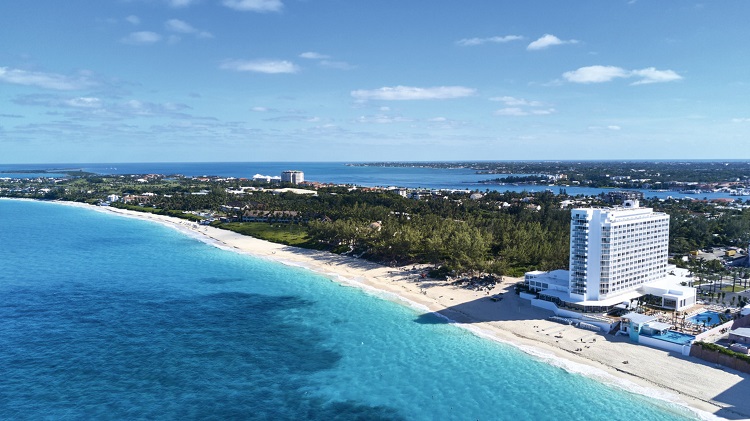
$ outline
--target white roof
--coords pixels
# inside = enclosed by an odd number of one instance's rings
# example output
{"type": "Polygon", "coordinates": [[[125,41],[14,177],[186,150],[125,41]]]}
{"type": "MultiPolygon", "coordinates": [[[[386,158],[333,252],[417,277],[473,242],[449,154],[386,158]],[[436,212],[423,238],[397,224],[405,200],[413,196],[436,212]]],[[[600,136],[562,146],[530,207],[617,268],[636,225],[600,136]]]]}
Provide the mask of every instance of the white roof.
{"type": "Polygon", "coordinates": [[[671,329],[673,326],[672,324],[659,322],[648,322],[647,325],[651,328],[659,331],[671,329]]]}
{"type": "Polygon", "coordinates": [[[591,306],[612,306],[626,302],[644,295],[636,291],[631,291],[603,300],[579,300],[563,291],[548,290],[544,290],[539,293],[541,294],[556,297],[569,303],[573,303],[578,305],[591,306]]]}
{"type": "Polygon", "coordinates": [[[562,286],[567,286],[569,282],[569,271],[565,270],[555,270],[550,272],[538,271],[527,272],[526,275],[530,275],[534,276],[534,281],[540,281],[562,286]]]}
{"type": "Polygon", "coordinates": [[[642,325],[646,323],[654,322],[657,318],[653,316],[647,316],[639,313],[631,312],[620,317],[629,320],[637,324],[642,325]]]}
{"type": "Polygon", "coordinates": [[[746,328],[738,328],[731,331],[730,333],[737,336],[747,337],[750,338],[750,328],[744,327],[746,328]]]}
{"type": "Polygon", "coordinates": [[[696,296],[696,290],[694,287],[684,286],[679,283],[685,282],[685,279],[677,276],[668,275],[665,277],[642,285],[643,292],[651,292],[650,288],[666,290],[665,292],[659,292],[658,295],[663,296],[669,296],[669,298],[687,298],[696,296]]]}

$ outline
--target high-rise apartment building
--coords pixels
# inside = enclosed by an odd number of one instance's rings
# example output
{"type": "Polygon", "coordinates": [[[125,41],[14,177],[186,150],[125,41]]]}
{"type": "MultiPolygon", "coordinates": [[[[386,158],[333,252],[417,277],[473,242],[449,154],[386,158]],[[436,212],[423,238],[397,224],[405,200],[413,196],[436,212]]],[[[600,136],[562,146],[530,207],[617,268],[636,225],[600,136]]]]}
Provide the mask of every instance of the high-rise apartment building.
{"type": "Polygon", "coordinates": [[[573,209],[571,216],[570,241],[569,292],[572,299],[583,301],[600,301],[638,289],[642,284],[664,278],[667,274],[669,233],[669,215],[639,206],[637,200],[626,201],[622,207],[604,208],[587,208],[573,209]]]}
{"type": "Polygon", "coordinates": [[[281,177],[281,181],[290,183],[295,184],[301,184],[304,180],[304,173],[301,171],[292,170],[282,171],[281,177]]]}

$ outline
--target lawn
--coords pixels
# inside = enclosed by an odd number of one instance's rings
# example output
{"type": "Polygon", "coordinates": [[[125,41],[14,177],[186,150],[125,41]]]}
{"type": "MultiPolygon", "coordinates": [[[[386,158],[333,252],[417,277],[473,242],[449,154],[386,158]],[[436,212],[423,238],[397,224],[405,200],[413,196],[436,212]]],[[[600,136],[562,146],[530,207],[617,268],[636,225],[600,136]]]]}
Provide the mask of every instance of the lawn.
{"type": "Polygon", "coordinates": [[[233,222],[231,223],[224,223],[217,225],[217,227],[233,231],[242,234],[277,243],[308,248],[313,248],[305,227],[295,224],[255,222],[233,222]]]}

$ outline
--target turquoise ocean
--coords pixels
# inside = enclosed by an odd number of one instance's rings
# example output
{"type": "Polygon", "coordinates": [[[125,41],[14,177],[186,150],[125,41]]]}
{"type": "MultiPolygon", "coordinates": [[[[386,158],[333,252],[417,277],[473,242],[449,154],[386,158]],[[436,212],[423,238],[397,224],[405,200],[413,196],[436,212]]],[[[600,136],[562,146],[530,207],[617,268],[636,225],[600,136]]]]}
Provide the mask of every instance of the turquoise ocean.
{"type": "Polygon", "coordinates": [[[435,318],[435,323],[425,323],[424,312],[334,281],[301,268],[283,265],[218,248],[162,225],[59,204],[0,199],[0,419],[156,419],[401,420],[681,420],[694,418],[686,409],[602,383],[531,356],[507,344],[493,342],[435,318]]]}

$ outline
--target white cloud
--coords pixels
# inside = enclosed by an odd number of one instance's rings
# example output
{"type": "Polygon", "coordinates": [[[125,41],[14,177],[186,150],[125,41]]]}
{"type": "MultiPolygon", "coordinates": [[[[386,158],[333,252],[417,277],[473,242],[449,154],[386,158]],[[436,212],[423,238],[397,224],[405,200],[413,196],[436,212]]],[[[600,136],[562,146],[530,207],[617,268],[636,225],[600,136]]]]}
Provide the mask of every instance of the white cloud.
{"type": "Polygon", "coordinates": [[[495,111],[494,115],[509,116],[524,116],[529,114],[520,108],[516,107],[508,107],[506,108],[500,109],[495,111]]]}
{"type": "Polygon", "coordinates": [[[577,83],[597,83],[608,82],[617,78],[640,78],[631,84],[636,85],[667,82],[681,80],[682,76],[671,70],[658,70],[653,67],[637,70],[628,70],[613,66],[606,66],[596,65],[594,66],[582,67],[573,71],[565,72],[563,76],[567,81],[577,83]]]}
{"type": "Polygon", "coordinates": [[[750,118],[734,118],[730,120],[734,123],[750,123],[750,118]]]}
{"type": "Polygon", "coordinates": [[[34,72],[4,67],[0,67],[0,82],[29,86],[34,86],[42,88],[57,90],[73,90],[84,89],[95,84],[85,78],[73,78],[66,76],[52,73],[34,72]]]}
{"type": "Polygon", "coordinates": [[[243,11],[264,12],[279,12],[283,7],[283,3],[279,0],[224,0],[223,3],[225,6],[235,10],[243,11]]]}
{"type": "Polygon", "coordinates": [[[321,121],[321,117],[303,115],[299,114],[288,114],[270,118],[263,119],[263,121],[270,122],[295,122],[316,123],[321,121]]]}
{"type": "Polygon", "coordinates": [[[667,82],[679,80],[683,78],[672,70],[658,70],[653,67],[651,67],[644,69],[631,71],[631,75],[643,78],[642,79],[633,83],[633,85],[667,82]]]}
{"type": "Polygon", "coordinates": [[[17,97],[13,102],[20,105],[54,108],[56,113],[63,113],[68,116],[79,118],[112,119],[119,119],[137,117],[162,117],[185,118],[189,116],[183,112],[191,108],[188,105],[170,102],[158,103],[146,102],[134,99],[121,102],[108,102],[96,97],[70,97],[53,94],[36,94],[17,97]]]}
{"type": "Polygon", "coordinates": [[[557,45],[570,44],[575,44],[579,42],[576,40],[562,40],[555,36],[550,34],[546,34],[538,39],[532,42],[527,46],[527,50],[538,50],[545,49],[551,46],[557,45]]]}
{"type": "Polygon", "coordinates": [[[553,108],[543,109],[525,109],[518,107],[507,107],[495,111],[494,115],[505,116],[517,116],[540,115],[547,115],[555,113],[557,111],[553,108]]]}
{"type": "Polygon", "coordinates": [[[397,123],[412,122],[412,120],[404,117],[398,116],[391,116],[380,114],[372,116],[361,116],[355,120],[359,123],[384,124],[390,124],[397,123]]]}
{"type": "Polygon", "coordinates": [[[136,25],[140,24],[140,18],[137,16],[133,15],[129,15],[124,19],[128,22],[134,25],[136,25]]]}
{"type": "Polygon", "coordinates": [[[501,97],[494,97],[489,99],[492,101],[499,101],[504,103],[508,106],[530,106],[535,107],[542,106],[543,103],[536,101],[531,101],[519,98],[508,96],[503,96],[501,97]]]}
{"type": "Polygon", "coordinates": [[[298,66],[291,62],[283,60],[228,60],[221,64],[220,68],[228,70],[254,72],[271,74],[288,73],[296,73],[300,70],[298,66]]]}
{"type": "Polygon", "coordinates": [[[331,58],[330,57],[330,56],[322,54],[315,52],[305,52],[301,54],[300,53],[299,57],[307,59],[319,60],[323,60],[331,58]]]}
{"type": "Polygon", "coordinates": [[[147,31],[140,31],[138,32],[134,32],[123,38],[121,40],[122,43],[134,45],[141,45],[152,44],[158,42],[162,39],[161,35],[153,32],[147,31]]]}
{"type": "Polygon", "coordinates": [[[524,37],[516,35],[507,35],[505,36],[496,36],[484,38],[469,38],[461,39],[455,43],[461,46],[472,46],[481,45],[487,43],[506,43],[511,41],[520,40],[524,37]]]}
{"type": "MultiPolygon", "coordinates": [[[[206,31],[202,31],[195,28],[191,25],[184,21],[177,19],[170,19],[165,22],[165,28],[169,31],[177,33],[188,34],[195,34],[199,38],[213,38],[212,34],[206,31]]],[[[171,41],[179,41],[179,38],[174,39],[172,36],[171,41]]]]}
{"type": "Polygon", "coordinates": [[[589,126],[588,129],[594,131],[608,130],[613,131],[619,131],[622,129],[621,126],[617,125],[609,125],[605,126],[589,126]]]}
{"type": "Polygon", "coordinates": [[[384,87],[372,90],[356,90],[351,92],[351,96],[359,100],[416,100],[439,99],[449,99],[460,98],[470,96],[476,93],[475,89],[458,86],[446,86],[425,88],[402,86],[384,87]]]}
{"type": "Polygon", "coordinates": [[[576,70],[566,72],[562,75],[567,81],[577,83],[598,83],[607,82],[617,78],[625,78],[629,77],[629,72],[621,68],[613,66],[606,66],[597,65],[593,66],[582,67],[576,70]]]}
{"type": "Polygon", "coordinates": [[[494,114],[501,116],[516,116],[539,115],[548,115],[557,112],[554,108],[541,109],[545,104],[539,101],[535,101],[509,96],[503,96],[490,98],[491,101],[496,101],[503,102],[507,107],[495,111],[494,114]]]}
{"type": "Polygon", "coordinates": [[[334,69],[345,70],[350,70],[356,67],[344,61],[339,61],[329,60],[331,56],[315,52],[305,52],[301,54],[300,53],[299,57],[312,60],[318,60],[318,64],[322,67],[334,69]]]}
{"type": "Polygon", "coordinates": [[[151,117],[158,116],[181,116],[180,112],[190,108],[186,105],[172,102],[159,103],[145,102],[133,99],[126,101],[123,105],[114,105],[112,111],[122,116],[147,116],[151,117]]]}
{"type": "Polygon", "coordinates": [[[165,26],[167,30],[174,32],[183,33],[193,33],[197,30],[189,24],[181,20],[177,19],[170,19],[165,22],[165,26]]]}
{"type": "Polygon", "coordinates": [[[76,108],[99,108],[103,105],[100,99],[95,97],[79,97],[77,98],[73,98],[65,101],[66,105],[76,108]]]}
{"type": "Polygon", "coordinates": [[[267,112],[270,110],[266,107],[259,106],[255,106],[251,108],[252,111],[257,112],[267,112]]]}

